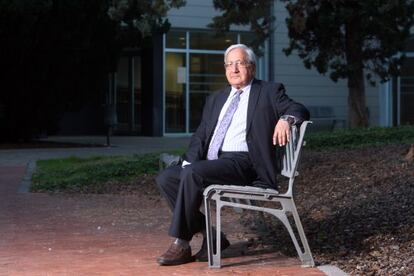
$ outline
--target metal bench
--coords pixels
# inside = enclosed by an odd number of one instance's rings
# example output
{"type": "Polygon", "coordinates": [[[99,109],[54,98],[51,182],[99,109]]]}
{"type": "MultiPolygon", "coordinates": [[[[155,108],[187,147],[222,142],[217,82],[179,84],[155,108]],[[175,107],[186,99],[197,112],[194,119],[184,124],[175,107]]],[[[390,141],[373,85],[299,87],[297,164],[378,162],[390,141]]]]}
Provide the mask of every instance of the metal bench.
{"type": "Polygon", "coordinates": [[[279,219],[288,231],[301,261],[303,266],[314,266],[314,261],[300,220],[293,198],[293,186],[295,178],[298,174],[297,169],[299,163],[301,151],[304,141],[304,135],[309,121],[304,121],[299,130],[295,126],[291,128],[291,140],[286,146],[282,148],[281,169],[281,175],[288,178],[288,187],[286,192],[282,194],[275,190],[248,186],[226,185],[211,185],[206,188],[203,194],[206,219],[206,226],[209,267],[217,268],[221,268],[221,211],[224,206],[252,210],[269,213],[279,219]],[[212,218],[211,205],[214,200],[216,211],[216,217],[215,221],[216,229],[216,253],[212,252],[213,241],[212,218]],[[250,200],[264,202],[269,202],[274,203],[275,207],[264,207],[251,204],[250,200]],[[288,216],[293,216],[294,221],[293,225],[296,229],[301,242],[301,247],[299,244],[288,216]],[[248,200],[236,202],[231,199],[248,200]]]}
{"type": "Polygon", "coordinates": [[[159,159],[159,171],[161,171],[168,167],[175,165],[177,165],[180,161],[180,156],[178,155],[174,155],[166,153],[161,153],[159,159]]]}

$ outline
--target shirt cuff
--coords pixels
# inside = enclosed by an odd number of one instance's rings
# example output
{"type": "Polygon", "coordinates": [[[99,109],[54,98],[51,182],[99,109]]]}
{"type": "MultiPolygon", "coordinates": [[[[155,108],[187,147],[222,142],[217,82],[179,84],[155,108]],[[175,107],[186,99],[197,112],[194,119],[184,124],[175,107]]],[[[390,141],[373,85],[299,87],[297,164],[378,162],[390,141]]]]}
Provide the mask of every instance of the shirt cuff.
{"type": "Polygon", "coordinates": [[[183,160],[182,163],[181,167],[183,168],[188,165],[192,164],[191,163],[185,160],[183,160]]]}

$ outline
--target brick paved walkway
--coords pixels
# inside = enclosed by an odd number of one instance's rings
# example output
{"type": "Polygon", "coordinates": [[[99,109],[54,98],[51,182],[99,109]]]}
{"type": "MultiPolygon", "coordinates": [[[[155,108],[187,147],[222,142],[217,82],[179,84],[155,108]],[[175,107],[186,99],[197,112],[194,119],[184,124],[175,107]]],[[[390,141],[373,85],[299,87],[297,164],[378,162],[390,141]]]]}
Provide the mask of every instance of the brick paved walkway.
{"type": "MultiPolygon", "coordinates": [[[[230,252],[223,261],[224,265],[222,269],[209,269],[206,263],[194,263],[173,267],[160,267],[155,262],[155,258],[167,248],[171,240],[166,234],[166,224],[158,221],[170,221],[170,215],[165,204],[161,201],[157,201],[157,208],[148,209],[149,204],[142,204],[147,198],[134,195],[75,195],[18,193],[18,189],[26,168],[22,166],[0,166],[0,275],[204,275],[209,274],[240,275],[326,275],[316,268],[301,268],[297,258],[287,258],[277,253],[251,254],[241,257],[230,252]]],[[[192,243],[193,251],[198,250],[201,241],[199,236],[192,243]]],[[[233,250],[242,244],[230,236],[233,250]]]]}

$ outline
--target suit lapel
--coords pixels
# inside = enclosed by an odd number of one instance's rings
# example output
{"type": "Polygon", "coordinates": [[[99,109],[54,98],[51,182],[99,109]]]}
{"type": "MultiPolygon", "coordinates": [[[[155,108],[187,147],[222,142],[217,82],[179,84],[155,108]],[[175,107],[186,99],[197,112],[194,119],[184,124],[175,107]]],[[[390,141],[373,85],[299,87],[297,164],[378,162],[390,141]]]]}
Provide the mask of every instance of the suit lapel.
{"type": "Polygon", "coordinates": [[[259,83],[255,78],[252,83],[248,103],[247,117],[246,128],[246,134],[249,132],[253,118],[253,115],[259,98],[261,87],[259,83]]]}

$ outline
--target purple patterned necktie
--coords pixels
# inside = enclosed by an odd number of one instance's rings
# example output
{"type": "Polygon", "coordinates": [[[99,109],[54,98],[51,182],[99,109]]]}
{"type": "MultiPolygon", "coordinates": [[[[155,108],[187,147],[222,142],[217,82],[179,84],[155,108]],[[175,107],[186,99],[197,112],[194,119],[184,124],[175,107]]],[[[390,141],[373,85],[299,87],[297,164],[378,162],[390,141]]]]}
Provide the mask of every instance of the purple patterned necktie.
{"type": "Polygon", "coordinates": [[[213,160],[218,159],[218,153],[221,146],[224,140],[225,136],[226,133],[229,127],[232,120],[232,118],[238,106],[240,99],[240,94],[244,91],[240,90],[235,93],[235,94],[228,107],[218,127],[215,135],[209,147],[207,157],[208,160],[213,160]]]}

